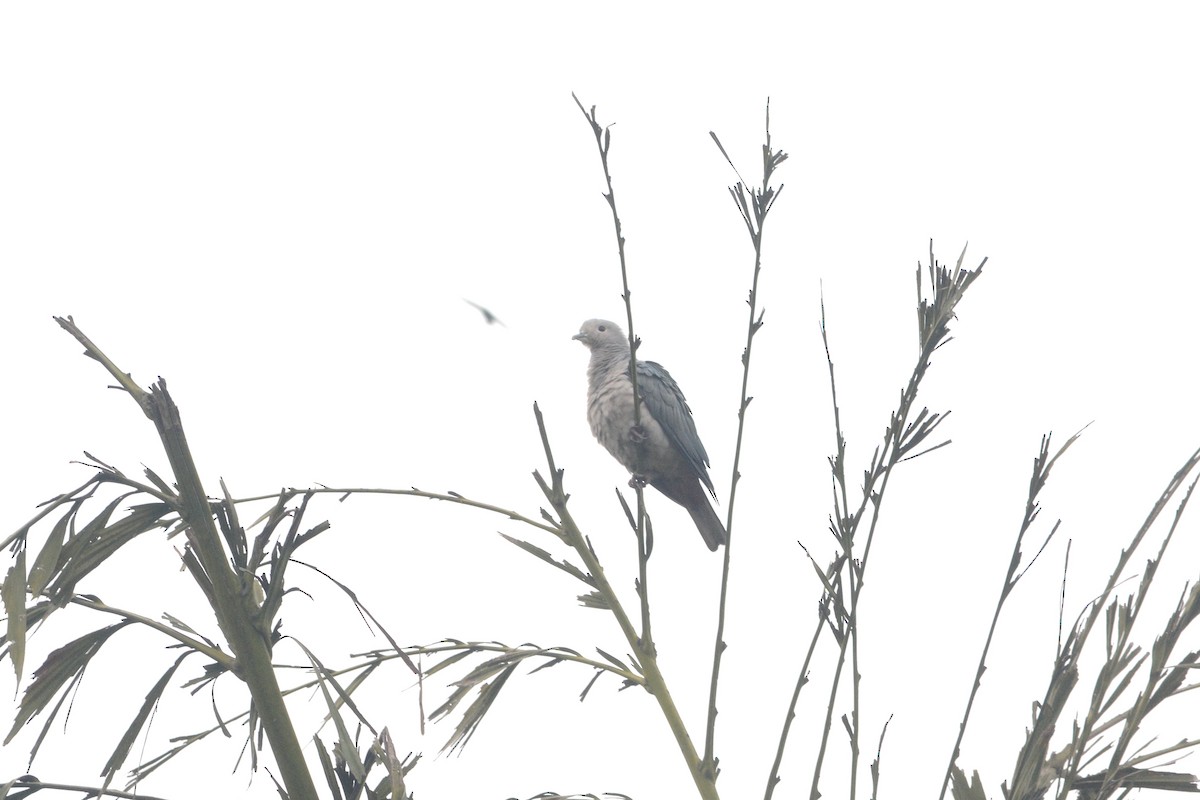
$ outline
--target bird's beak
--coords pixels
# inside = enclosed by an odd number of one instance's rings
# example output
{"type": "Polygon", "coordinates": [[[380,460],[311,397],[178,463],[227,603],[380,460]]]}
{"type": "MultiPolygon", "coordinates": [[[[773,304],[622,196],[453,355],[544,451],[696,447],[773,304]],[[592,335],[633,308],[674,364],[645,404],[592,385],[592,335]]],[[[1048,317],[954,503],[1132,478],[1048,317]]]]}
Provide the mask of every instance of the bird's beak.
{"type": "Polygon", "coordinates": [[[572,336],[572,340],[583,341],[587,340],[587,335],[583,331],[572,336]]]}

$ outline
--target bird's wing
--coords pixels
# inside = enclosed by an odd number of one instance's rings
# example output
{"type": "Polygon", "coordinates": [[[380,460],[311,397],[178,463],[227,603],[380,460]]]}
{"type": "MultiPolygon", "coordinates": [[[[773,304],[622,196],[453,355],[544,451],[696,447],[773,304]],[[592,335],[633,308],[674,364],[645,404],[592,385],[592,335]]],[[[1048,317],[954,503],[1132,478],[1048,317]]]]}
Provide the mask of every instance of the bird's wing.
{"type": "Polygon", "coordinates": [[[715,493],[707,468],[709,462],[707,454],[697,432],[691,411],[682,392],[667,370],[657,363],[650,361],[637,361],[637,386],[647,410],[663,429],[670,441],[685,458],[694,473],[715,497],[715,493]]]}

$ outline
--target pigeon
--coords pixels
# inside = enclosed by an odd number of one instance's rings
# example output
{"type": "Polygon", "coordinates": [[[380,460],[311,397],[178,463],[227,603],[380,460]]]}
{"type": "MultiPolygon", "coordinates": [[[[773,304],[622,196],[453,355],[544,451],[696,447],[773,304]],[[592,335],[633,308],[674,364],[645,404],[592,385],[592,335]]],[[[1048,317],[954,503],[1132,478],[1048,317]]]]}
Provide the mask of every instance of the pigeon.
{"type": "Polygon", "coordinates": [[[630,377],[630,348],[628,339],[619,326],[607,320],[587,320],[573,338],[583,343],[591,352],[588,370],[588,420],[593,434],[615,459],[631,472],[635,481],[642,480],[688,511],[709,549],[714,551],[727,540],[726,531],[705,494],[716,496],[708,471],[709,459],[696,430],[691,411],[681,390],[666,369],[652,361],[637,361],[637,387],[642,399],[640,410],[640,426],[635,425],[633,383],[630,377]]]}

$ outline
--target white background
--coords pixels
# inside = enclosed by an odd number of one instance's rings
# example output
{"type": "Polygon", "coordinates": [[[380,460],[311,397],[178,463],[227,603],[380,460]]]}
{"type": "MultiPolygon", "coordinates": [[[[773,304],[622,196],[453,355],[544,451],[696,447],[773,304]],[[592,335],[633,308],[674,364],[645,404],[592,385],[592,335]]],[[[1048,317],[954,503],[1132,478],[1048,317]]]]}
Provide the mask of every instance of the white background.
{"type": "MultiPolygon", "coordinates": [[[[797,540],[824,562],[830,557],[828,456],[834,447],[828,377],[817,324],[823,290],[854,480],[866,465],[916,357],[914,271],[932,241],[940,260],[989,258],[925,384],[919,403],[952,414],[941,429],[954,445],[906,465],[888,491],[861,610],[865,768],[886,719],[882,796],[936,797],[1024,503],[1031,461],[1045,431],[1057,441],[1095,421],[1053,474],[1036,542],[1060,516],[1065,522],[1004,616],[960,763],[981,770],[990,796],[999,796],[1054,657],[1065,543],[1073,539],[1065,602],[1067,625],[1102,587],[1110,567],[1171,475],[1200,441],[1194,357],[1198,154],[1196,12],[1187,4],[820,5],[472,4],[101,4],[5,5],[0,12],[0,332],[3,338],[2,525],[11,532],[35,513],[35,504],[84,481],[83,449],[136,475],[142,463],[167,473],[153,428],[50,317],[67,314],[141,384],[167,378],[210,493],[222,476],[236,497],[307,485],[448,489],[536,516],[543,501],[529,473],[545,467],[531,409],[540,403],[576,514],[632,605],[632,542],[611,492],[626,476],[592,439],[584,417],[586,351],[568,338],[586,317],[624,318],[614,241],[593,140],[570,92],[614,123],[612,156],[643,356],[665,363],[689,396],[723,502],[729,494],[752,250],[725,187],[736,178],[707,135],[715,129],[748,180],[757,178],[766,98],[785,189],[768,224],[760,296],[767,322],[756,342],[738,512],[718,743],[723,797],[760,797],[820,591],[797,540]],[[488,326],[463,297],[490,307],[508,327],[488,326]]],[[[574,605],[578,586],[500,539],[497,529],[547,545],[547,537],[496,516],[406,498],[315,502],[310,520],[334,523],[306,554],[355,589],[402,643],[461,638],[628,652],[611,618],[574,605]]],[[[406,751],[427,753],[408,783],[419,798],[524,798],[539,792],[623,792],[638,799],[692,796],[690,779],[651,697],[603,679],[578,703],[590,672],[565,665],[511,681],[462,757],[434,757],[454,722],[418,730],[417,691],[400,667],[377,675],[360,702],[406,751]]],[[[648,493],[658,533],[651,583],[663,670],[700,745],[720,567],[680,509],[648,493]]],[[[92,783],[146,691],[174,656],[153,634],[124,631],[87,673],[64,736],[60,720],[31,770],[41,778],[92,783]]],[[[173,614],[216,636],[169,542],[146,536],[82,587],[114,605],[173,614]]],[[[283,624],[330,663],[383,644],[324,579],[296,570],[283,624]]],[[[234,769],[241,743],[210,736],[140,789],[171,798],[275,796],[269,778],[234,769]]],[[[806,796],[834,649],[826,639],[803,697],[777,797],[806,796]]],[[[134,757],[157,755],[170,737],[211,725],[210,697],[171,692],[134,757]]],[[[1145,645],[1197,565],[1195,517],[1186,517],[1140,639],[1145,645]]],[[[70,611],[33,637],[26,677],[54,645],[111,620],[70,611]]],[[[1198,733],[1190,694],[1157,721],[1160,744],[1198,733]]],[[[822,790],[846,797],[845,739],[837,725],[822,790]]],[[[0,751],[1,780],[23,773],[33,730],[0,751]]],[[[303,738],[316,729],[323,702],[307,695],[294,705],[303,738]]],[[[242,698],[226,678],[217,705],[233,714],[242,698]]],[[[443,681],[425,685],[427,711],[446,695],[443,681]]],[[[300,649],[285,642],[278,659],[299,664],[300,649]]],[[[19,697],[6,661],[0,686],[19,697]]]]}

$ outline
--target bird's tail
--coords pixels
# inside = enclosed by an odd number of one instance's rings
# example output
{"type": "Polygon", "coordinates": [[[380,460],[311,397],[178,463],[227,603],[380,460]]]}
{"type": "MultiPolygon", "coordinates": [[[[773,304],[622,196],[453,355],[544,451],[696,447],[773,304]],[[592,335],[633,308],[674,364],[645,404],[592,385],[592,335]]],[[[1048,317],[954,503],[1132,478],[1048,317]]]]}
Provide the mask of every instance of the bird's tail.
{"type": "Polygon", "coordinates": [[[709,549],[715,551],[728,540],[725,528],[711,505],[705,492],[697,478],[690,475],[682,479],[668,480],[660,477],[650,483],[667,497],[687,510],[709,549]]]}
{"type": "Polygon", "coordinates": [[[687,509],[695,524],[709,549],[713,551],[717,550],[719,546],[725,544],[727,539],[725,528],[706,498],[688,505],[687,509]]]}

